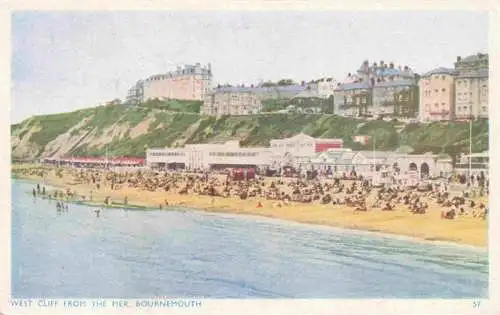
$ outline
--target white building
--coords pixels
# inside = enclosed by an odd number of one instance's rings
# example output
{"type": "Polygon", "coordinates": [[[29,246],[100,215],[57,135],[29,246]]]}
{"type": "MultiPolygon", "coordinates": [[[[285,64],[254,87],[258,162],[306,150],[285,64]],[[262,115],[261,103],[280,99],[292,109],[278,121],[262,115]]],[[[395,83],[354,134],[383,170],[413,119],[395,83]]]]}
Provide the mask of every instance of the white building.
{"type": "Polygon", "coordinates": [[[342,148],[343,143],[342,139],[317,139],[301,133],[291,138],[271,140],[271,147],[265,147],[241,148],[238,141],[230,141],[220,144],[189,144],[182,148],[153,148],[147,150],[147,166],[171,167],[180,166],[191,169],[206,169],[218,167],[270,166],[276,169],[286,165],[293,166],[298,166],[298,162],[305,159],[309,159],[317,154],[330,148],[342,148]]]}
{"type": "Polygon", "coordinates": [[[238,141],[231,141],[221,144],[195,144],[187,145],[183,148],[147,149],[147,166],[152,167],[170,167],[178,165],[183,168],[192,169],[206,169],[236,167],[263,167],[271,164],[271,160],[272,152],[267,148],[241,148],[238,141]]]}
{"type": "Polygon", "coordinates": [[[349,174],[354,171],[358,175],[370,177],[375,173],[386,171],[391,172],[397,172],[403,176],[413,176],[417,178],[435,177],[449,175],[452,170],[452,163],[450,158],[432,154],[410,154],[399,152],[365,151],[353,151],[343,147],[342,139],[317,139],[301,133],[290,138],[282,139],[274,139],[270,141],[270,147],[241,147],[238,141],[232,141],[216,144],[189,144],[182,148],[164,148],[148,149],[146,163],[150,167],[174,168],[179,167],[190,169],[212,169],[236,167],[240,168],[251,167],[268,168],[276,170],[289,166],[298,169],[314,169],[340,175],[344,173],[349,174]]]}
{"type": "Polygon", "coordinates": [[[306,161],[301,162],[301,166],[309,169],[313,168],[320,171],[329,171],[333,174],[341,175],[354,172],[359,176],[370,177],[375,174],[383,171],[396,172],[404,176],[414,173],[418,178],[435,177],[448,174],[450,165],[448,160],[443,159],[436,155],[426,154],[413,155],[402,153],[378,151],[353,151],[346,149],[331,149],[321,153],[306,161]]]}
{"type": "Polygon", "coordinates": [[[486,150],[486,152],[482,152],[469,154],[465,154],[461,155],[458,162],[456,166],[456,171],[465,174],[469,175],[469,170],[472,175],[479,174],[484,173],[482,174],[489,175],[489,154],[486,150]]]}

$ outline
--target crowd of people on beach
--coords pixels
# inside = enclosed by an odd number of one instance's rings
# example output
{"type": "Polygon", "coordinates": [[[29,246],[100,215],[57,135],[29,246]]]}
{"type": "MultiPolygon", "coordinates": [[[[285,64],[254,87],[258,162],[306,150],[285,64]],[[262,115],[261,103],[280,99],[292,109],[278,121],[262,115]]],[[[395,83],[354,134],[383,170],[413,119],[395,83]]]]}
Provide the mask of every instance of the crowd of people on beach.
{"type": "MultiPolygon", "coordinates": [[[[43,178],[53,171],[58,178],[63,178],[76,184],[90,185],[92,189],[88,195],[78,196],[68,188],[64,191],[54,191],[47,194],[44,186],[40,192],[40,186],[33,190],[33,195],[40,194],[50,199],[93,201],[93,190],[98,191],[105,189],[116,191],[126,187],[134,189],[153,192],[158,191],[171,192],[181,195],[199,195],[212,197],[212,205],[215,198],[238,198],[242,200],[254,200],[256,207],[263,207],[261,200],[271,200],[274,207],[287,207],[294,203],[307,204],[318,204],[349,207],[353,209],[353,214],[378,209],[382,211],[393,211],[403,209],[417,215],[426,214],[430,206],[441,209],[441,219],[454,219],[458,216],[469,216],[486,219],[488,211],[487,204],[475,201],[477,197],[488,196],[489,181],[483,176],[474,176],[470,178],[470,187],[459,195],[453,194],[448,191],[449,184],[464,182],[464,175],[456,174],[443,181],[428,182],[419,186],[410,188],[403,185],[395,185],[380,187],[375,187],[370,180],[360,177],[347,180],[345,176],[334,178],[330,180],[257,176],[251,180],[234,180],[229,173],[225,174],[210,172],[193,173],[182,171],[157,171],[153,170],[117,171],[99,169],[40,167],[20,170],[20,175],[39,176],[43,178]]],[[[111,196],[106,196],[103,201],[108,206],[111,202],[111,196]]],[[[161,208],[171,205],[166,198],[163,204],[157,206],[161,208]]],[[[125,195],[122,204],[127,205],[129,201],[125,195]]]]}

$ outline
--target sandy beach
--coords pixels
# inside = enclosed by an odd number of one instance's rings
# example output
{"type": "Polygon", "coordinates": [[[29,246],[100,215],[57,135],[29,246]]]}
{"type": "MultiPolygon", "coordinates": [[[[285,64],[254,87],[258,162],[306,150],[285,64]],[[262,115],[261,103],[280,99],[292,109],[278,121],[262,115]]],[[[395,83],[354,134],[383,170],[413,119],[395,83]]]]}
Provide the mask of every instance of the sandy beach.
{"type": "MultiPolygon", "coordinates": [[[[169,207],[162,207],[163,211],[173,208],[184,207],[213,212],[256,215],[304,223],[370,231],[407,236],[430,241],[443,241],[470,245],[485,248],[487,244],[487,231],[488,221],[470,216],[458,216],[453,220],[441,219],[441,212],[444,208],[431,204],[426,214],[412,214],[404,205],[397,205],[394,211],[382,211],[378,209],[371,209],[366,212],[354,213],[353,209],[346,206],[313,203],[309,204],[295,203],[278,207],[275,202],[256,197],[244,200],[234,197],[223,198],[200,195],[182,195],[172,191],[147,191],[124,186],[119,190],[112,190],[105,185],[99,190],[92,189],[92,185],[82,184],[77,184],[67,177],[60,178],[50,172],[44,179],[44,184],[61,188],[63,190],[68,188],[79,195],[90,196],[92,191],[92,204],[102,205],[106,196],[110,196],[110,202],[120,204],[127,197],[129,206],[142,206],[159,210],[161,205],[168,199],[169,207]],[[256,207],[260,201],[263,207],[256,207]]],[[[41,181],[41,177],[36,175],[23,175],[16,171],[27,166],[13,165],[13,173],[16,178],[22,179],[33,180],[35,185],[41,181]]],[[[478,201],[487,203],[487,196],[474,198],[478,201]]]]}

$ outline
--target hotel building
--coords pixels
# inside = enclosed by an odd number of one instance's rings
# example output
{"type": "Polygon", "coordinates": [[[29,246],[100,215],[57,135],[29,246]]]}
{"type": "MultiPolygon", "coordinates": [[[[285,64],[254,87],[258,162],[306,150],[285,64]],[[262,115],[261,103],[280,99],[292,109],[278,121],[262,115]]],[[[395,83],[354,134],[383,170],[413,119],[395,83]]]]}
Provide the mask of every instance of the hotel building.
{"type": "Polygon", "coordinates": [[[262,101],[273,99],[289,99],[309,89],[307,85],[292,85],[288,86],[264,87],[245,87],[241,86],[235,87],[223,87],[217,88],[207,94],[200,112],[205,115],[215,116],[226,115],[246,115],[259,113],[262,109],[262,101]]]}
{"type": "Polygon", "coordinates": [[[195,100],[204,100],[206,94],[210,91],[212,82],[212,73],[210,63],[207,67],[203,67],[198,63],[194,65],[186,65],[183,67],[177,67],[177,70],[162,74],[154,75],[143,81],[143,101],[156,98],[161,99],[195,100]]]}
{"type": "Polygon", "coordinates": [[[489,79],[489,63],[488,54],[477,53],[479,54],[469,56],[465,58],[458,57],[454,67],[457,73],[455,88],[455,114],[457,119],[467,119],[488,118],[488,109],[489,103],[488,99],[489,79]]]}
{"type": "Polygon", "coordinates": [[[357,117],[367,112],[367,108],[372,102],[372,94],[371,85],[366,82],[357,82],[355,83],[348,83],[339,85],[335,91],[334,100],[334,113],[340,116],[349,117],[357,117]]]}
{"type": "Polygon", "coordinates": [[[419,82],[420,97],[419,116],[419,120],[423,122],[429,122],[454,119],[455,83],[456,71],[452,69],[442,68],[438,68],[424,74],[423,74],[419,82]]]}
{"type": "Polygon", "coordinates": [[[347,79],[343,84],[339,84],[335,91],[334,99],[335,107],[335,113],[339,115],[352,117],[359,116],[394,116],[411,118],[416,116],[418,111],[418,89],[417,82],[418,78],[408,66],[396,68],[392,62],[388,65],[381,61],[379,64],[375,62],[370,66],[369,61],[365,60],[357,71],[355,75],[349,74],[347,79]]]}
{"type": "Polygon", "coordinates": [[[202,114],[211,116],[230,115],[244,115],[255,114],[261,111],[262,105],[260,97],[250,88],[235,88],[231,87],[227,88],[221,88],[206,95],[201,111],[202,114]]]}

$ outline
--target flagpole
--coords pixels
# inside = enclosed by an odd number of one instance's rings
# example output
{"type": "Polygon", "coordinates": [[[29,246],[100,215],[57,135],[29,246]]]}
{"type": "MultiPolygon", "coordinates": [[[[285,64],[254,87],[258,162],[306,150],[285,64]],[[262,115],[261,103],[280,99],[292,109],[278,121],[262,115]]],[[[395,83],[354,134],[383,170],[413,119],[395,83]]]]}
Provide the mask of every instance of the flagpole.
{"type": "Polygon", "coordinates": [[[469,180],[469,184],[471,184],[471,179],[472,173],[471,166],[472,162],[471,164],[472,156],[471,158],[472,152],[472,120],[471,118],[469,125],[469,172],[468,176],[469,180]]]}
{"type": "Polygon", "coordinates": [[[375,177],[375,145],[376,138],[375,140],[375,136],[373,133],[372,138],[373,138],[372,145],[372,181],[374,181],[375,177]]]}

